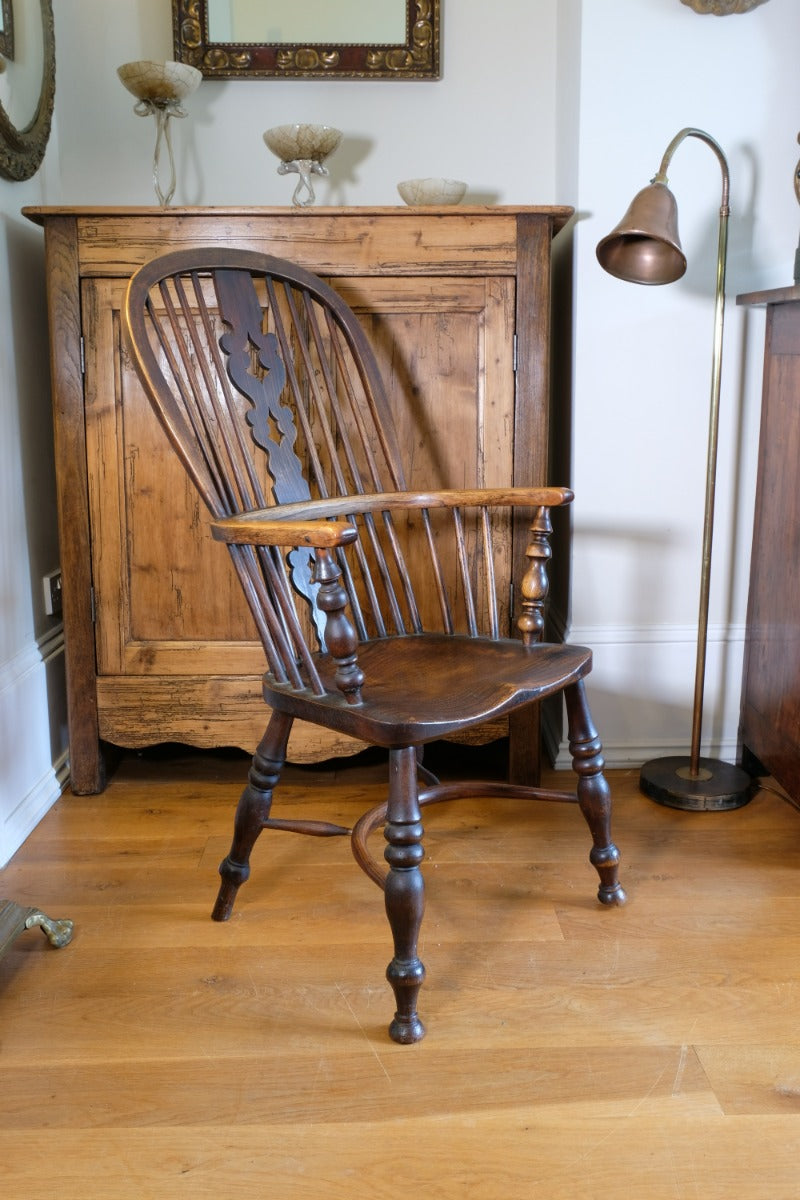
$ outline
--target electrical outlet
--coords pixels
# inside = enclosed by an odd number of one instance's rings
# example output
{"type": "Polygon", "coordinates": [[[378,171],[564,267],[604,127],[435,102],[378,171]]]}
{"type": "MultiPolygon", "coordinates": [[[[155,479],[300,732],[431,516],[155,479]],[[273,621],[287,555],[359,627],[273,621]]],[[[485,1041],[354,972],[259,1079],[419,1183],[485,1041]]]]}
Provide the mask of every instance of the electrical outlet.
{"type": "Polygon", "coordinates": [[[62,612],[62,574],[59,568],[42,577],[45,613],[51,616],[59,616],[62,612]]]}

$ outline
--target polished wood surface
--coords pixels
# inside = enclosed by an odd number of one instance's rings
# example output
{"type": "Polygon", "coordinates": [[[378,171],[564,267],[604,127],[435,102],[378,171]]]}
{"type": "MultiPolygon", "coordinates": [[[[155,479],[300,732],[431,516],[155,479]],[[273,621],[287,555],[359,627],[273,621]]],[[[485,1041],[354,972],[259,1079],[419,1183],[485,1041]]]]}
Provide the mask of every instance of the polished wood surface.
{"type": "MultiPolygon", "coordinates": [[[[352,837],[356,860],[382,889],[395,950],[386,972],[398,1006],[389,1028],[394,1041],[410,1044],[425,1036],[416,1001],[426,973],[417,949],[424,908],[422,807],[476,793],[467,775],[443,792],[435,778],[417,779],[425,745],[459,735],[563,693],[575,783],[574,798],[589,827],[602,904],[624,904],[600,739],[592,722],[583,681],[592,666],[588,648],[544,642],[552,509],[573,500],[567,487],[407,491],[405,460],[377,360],[356,314],[322,278],[283,259],[250,251],[215,247],[176,251],[153,259],[131,277],[122,311],[123,341],[168,441],[203,503],[213,534],[225,542],[265,654],[264,699],[271,712],[238,806],[230,851],[220,865],[221,884],[213,918],[229,920],[239,888],[249,878],[251,852],[263,829],[276,827],[271,812],[295,719],[389,750],[387,804],[380,811],[388,870],[380,871],[363,838],[352,837]],[[509,514],[522,509],[529,527],[517,614],[507,610],[509,514]]],[[[182,532],[182,517],[174,511],[160,514],[165,547],[182,532]]],[[[551,800],[530,786],[510,780],[506,790],[520,799],[551,800]]],[[[347,834],[329,823],[311,829],[304,821],[296,833],[347,834]]],[[[201,578],[194,583],[201,604],[209,584],[201,578]]],[[[175,703],[183,703],[179,679],[175,703]]]]}
{"type": "MultiPolygon", "coordinates": [[[[102,741],[118,746],[145,746],[167,738],[205,746],[233,744],[253,749],[261,733],[263,656],[228,564],[217,556],[176,463],[166,461],[162,438],[119,338],[119,316],[125,284],[134,270],[161,252],[201,245],[236,246],[279,254],[326,276],[356,312],[378,354],[400,440],[411,449],[410,485],[452,487],[547,484],[550,431],[550,251],[552,239],[572,215],[568,207],[357,208],[129,208],[96,206],[29,208],[25,215],[45,227],[62,562],[72,787],[79,793],[103,788],[102,741]],[[162,513],[174,508],[188,515],[181,541],[164,546],[162,513]],[[174,703],[176,677],[192,690],[192,713],[174,703]],[[190,600],[198,577],[208,581],[203,607],[190,600]],[[137,690],[147,695],[147,705],[135,706],[137,690]],[[456,427],[460,436],[439,436],[456,427]]],[[[350,738],[313,730],[298,721],[290,749],[292,761],[309,761],[358,749],[350,738]]],[[[533,777],[538,765],[538,738],[528,725],[518,733],[511,753],[517,775],[533,777]]],[[[508,557],[524,563],[525,525],[514,523],[508,557]]]]}
{"type": "MultiPolygon", "coordinates": [[[[258,1195],[265,1187],[282,1200],[334,1200],[370,1194],[389,1200],[416,1188],[442,1200],[605,1200],[611,1193],[655,1200],[793,1200],[797,1193],[800,1068],[794,1000],[798,975],[800,814],[769,790],[735,813],[699,814],[663,809],[639,795],[635,771],[610,773],[628,866],[631,902],[623,909],[600,909],[588,894],[589,867],[574,856],[575,811],[565,805],[526,810],[496,799],[436,808],[428,817],[427,1001],[433,1019],[427,1040],[412,1049],[388,1042],[383,1021],[384,920],[344,841],[312,843],[273,832],[262,840],[249,904],[226,926],[209,921],[208,910],[245,762],[196,755],[168,760],[148,754],[127,758],[102,797],[64,797],[3,872],[3,891],[76,920],[72,944],[55,951],[38,934],[19,939],[0,965],[0,1150],[4,1195],[27,1200],[136,1200],[258,1195]]],[[[335,770],[293,767],[287,777],[294,816],[332,808],[345,824],[383,793],[383,767],[351,763],[335,770]]]]}
{"type": "Polygon", "coordinates": [[[800,492],[798,481],[800,447],[800,287],[741,295],[739,303],[767,306],[761,422],[740,723],[741,754],[746,768],[760,765],[777,778],[796,800],[800,800],[800,492]]]}

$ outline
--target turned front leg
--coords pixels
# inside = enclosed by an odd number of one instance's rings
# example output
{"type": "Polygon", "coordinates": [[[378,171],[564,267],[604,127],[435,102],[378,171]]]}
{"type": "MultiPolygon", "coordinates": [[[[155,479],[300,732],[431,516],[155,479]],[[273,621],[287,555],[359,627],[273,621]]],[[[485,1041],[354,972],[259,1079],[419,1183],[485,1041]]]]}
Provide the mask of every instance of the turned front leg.
{"type": "Polygon", "coordinates": [[[398,1043],[407,1044],[419,1041],[426,1032],[417,1012],[417,998],[425,976],[425,969],[417,954],[418,938],[424,911],[424,883],[420,865],[424,856],[422,844],[423,831],[417,793],[417,762],[414,747],[391,751],[387,818],[384,834],[387,844],[384,856],[390,868],[385,884],[385,906],[394,941],[394,956],[385,973],[395,993],[396,1011],[389,1028],[390,1037],[398,1043]]]}
{"type": "Polygon", "coordinates": [[[589,859],[596,869],[601,881],[597,898],[604,904],[624,904],[626,895],[618,880],[620,854],[611,837],[611,792],[603,772],[604,764],[601,742],[592,722],[583,681],[566,688],[564,693],[569,725],[569,745],[574,769],[578,777],[577,792],[580,808],[592,834],[593,844],[589,859]]]}
{"type": "Polygon", "coordinates": [[[212,914],[213,920],[224,921],[230,917],[238,890],[249,877],[250,871],[249,859],[253,847],[269,816],[274,788],[277,784],[285,761],[286,747],[294,718],[275,711],[253,758],[247,785],[241,794],[234,822],[234,833],[230,851],[219,867],[221,881],[217,898],[212,914]]]}

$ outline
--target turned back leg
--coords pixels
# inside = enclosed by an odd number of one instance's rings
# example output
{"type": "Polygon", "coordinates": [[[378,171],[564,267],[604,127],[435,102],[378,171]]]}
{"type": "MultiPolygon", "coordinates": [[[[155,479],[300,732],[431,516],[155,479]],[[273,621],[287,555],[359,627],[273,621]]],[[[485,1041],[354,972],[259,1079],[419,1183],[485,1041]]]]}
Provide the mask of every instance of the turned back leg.
{"type": "Polygon", "coordinates": [[[591,832],[593,843],[590,860],[597,870],[601,881],[598,893],[599,900],[605,904],[623,904],[627,898],[618,878],[620,855],[611,838],[611,793],[603,771],[604,765],[601,743],[592,721],[583,684],[581,680],[564,691],[569,727],[569,746],[575,771],[578,777],[577,791],[579,804],[591,832]]]}
{"type": "Polygon", "coordinates": [[[230,851],[219,867],[221,882],[216,902],[212,914],[213,920],[224,921],[230,917],[239,887],[248,879],[250,872],[249,860],[252,849],[270,814],[273,791],[278,782],[285,761],[288,738],[294,718],[275,711],[253,758],[247,784],[240,798],[235,817],[233,838],[230,851]]]}

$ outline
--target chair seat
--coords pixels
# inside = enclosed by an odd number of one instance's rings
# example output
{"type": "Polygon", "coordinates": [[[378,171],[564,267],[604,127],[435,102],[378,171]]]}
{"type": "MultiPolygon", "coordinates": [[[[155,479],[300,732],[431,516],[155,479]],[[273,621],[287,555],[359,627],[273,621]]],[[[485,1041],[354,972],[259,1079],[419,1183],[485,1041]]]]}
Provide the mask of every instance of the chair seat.
{"type": "Polygon", "coordinates": [[[582,646],[542,643],[529,647],[514,639],[493,640],[435,634],[423,634],[375,640],[359,644],[358,662],[366,677],[361,705],[348,705],[334,681],[335,664],[328,655],[319,655],[317,665],[328,694],[321,698],[278,685],[269,674],[264,678],[264,697],[270,707],[388,747],[417,744],[446,736],[459,729],[503,715],[513,709],[559,691],[591,671],[592,651],[582,646]]]}

